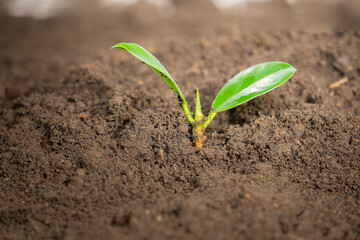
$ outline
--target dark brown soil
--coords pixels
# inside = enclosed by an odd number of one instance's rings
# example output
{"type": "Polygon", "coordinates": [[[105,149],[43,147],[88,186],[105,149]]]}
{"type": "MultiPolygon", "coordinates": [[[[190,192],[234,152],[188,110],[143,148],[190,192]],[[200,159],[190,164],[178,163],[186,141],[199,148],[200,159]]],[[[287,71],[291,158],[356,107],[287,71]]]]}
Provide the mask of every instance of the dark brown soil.
{"type": "Polygon", "coordinates": [[[192,7],[187,0],[180,4],[178,0],[179,16],[176,20],[162,20],[142,5],[123,10],[121,14],[103,11],[94,15],[95,10],[62,16],[48,20],[14,19],[3,13],[0,17],[1,32],[7,34],[0,41],[0,239],[305,239],[360,239],[360,31],[356,29],[340,30],[325,28],[314,30],[249,31],[244,29],[242,23],[226,26],[234,18],[222,16],[210,5],[192,7]],[[192,107],[195,96],[194,88],[199,87],[204,112],[209,112],[212,101],[223,84],[236,73],[252,65],[265,61],[280,60],[290,63],[299,70],[292,79],[278,89],[234,109],[218,114],[207,130],[204,148],[199,151],[193,147],[191,129],[177,101],[176,96],[162,80],[146,66],[124,52],[108,49],[111,45],[122,41],[139,42],[159,58],[176,80],[192,107]],[[198,11],[199,21],[189,18],[185,10],[191,7],[198,11]],[[331,89],[331,84],[345,78],[349,81],[331,89]],[[208,9],[210,24],[201,13],[203,8],[208,9]],[[118,22],[114,30],[110,25],[114,18],[118,22]],[[159,25],[158,29],[149,23],[149,19],[159,25]]]}

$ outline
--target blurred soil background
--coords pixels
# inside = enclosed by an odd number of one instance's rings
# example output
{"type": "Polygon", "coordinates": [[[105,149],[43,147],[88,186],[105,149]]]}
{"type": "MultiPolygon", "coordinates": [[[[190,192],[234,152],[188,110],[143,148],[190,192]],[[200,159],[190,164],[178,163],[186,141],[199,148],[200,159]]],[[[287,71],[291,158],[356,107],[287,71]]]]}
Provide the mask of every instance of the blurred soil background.
{"type": "Polygon", "coordinates": [[[184,0],[162,1],[136,1],[132,4],[107,1],[54,1],[2,0],[0,7],[0,239],[360,239],[360,2],[356,0],[309,1],[303,0],[244,1],[236,5],[230,5],[230,1],[184,0]],[[173,92],[155,73],[128,54],[109,48],[118,42],[135,42],[145,47],[160,60],[176,80],[193,108],[196,86],[200,91],[204,114],[208,112],[214,98],[225,82],[241,70],[258,63],[277,60],[289,62],[298,69],[294,77],[278,89],[232,110],[219,114],[209,128],[204,148],[200,152],[193,148],[191,130],[173,92]]]}

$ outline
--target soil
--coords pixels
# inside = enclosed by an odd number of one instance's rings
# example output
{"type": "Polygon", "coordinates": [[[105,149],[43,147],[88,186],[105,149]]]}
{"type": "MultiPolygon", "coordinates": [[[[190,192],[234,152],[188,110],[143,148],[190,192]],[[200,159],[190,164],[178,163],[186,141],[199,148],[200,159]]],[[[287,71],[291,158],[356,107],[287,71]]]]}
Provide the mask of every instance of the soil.
{"type": "Polygon", "coordinates": [[[0,47],[0,239],[281,239],[360,239],[360,33],[358,29],[323,28],[314,30],[291,29],[251,31],[242,22],[228,25],[235,17],[224,16],[203,0],[192,6],[190,1],[176,1],[178,8],[177,19],[163,20],[142,3],[117,12],[104,9],[97,11],[95,7],[83,12],[69,13],[46,20],[8,17],[3,11],[0,16],[1,39],[0,47]],[[158,57],[176,80],[193,109],[195,96],[195,87],[199,88],[204,113],[208,112],[214,98],[225,82],[238,72],[260,62],[278,60],[288,62],[298,69],[292,79],[276,90],[231,110],[218,114],[207,130],[203,150],[194,149],[192,132],[175,95],[157,75],[130,55],[118,50],[108,50],[110,46],[123,41],[138,42],[158,57]],[[335,88],[330,85],[342,79],[348,80],[335,88]],[[189,7],[197,14],[198,19],[189,17],[189,7]]]}

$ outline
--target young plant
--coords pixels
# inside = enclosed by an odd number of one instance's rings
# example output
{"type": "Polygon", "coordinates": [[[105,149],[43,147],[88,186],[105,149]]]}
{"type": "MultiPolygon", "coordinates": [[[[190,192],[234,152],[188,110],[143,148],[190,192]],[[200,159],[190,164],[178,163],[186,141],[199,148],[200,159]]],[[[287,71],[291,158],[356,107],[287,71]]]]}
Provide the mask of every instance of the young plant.
{"type": "Polygon", "coordinates": [[[270,91],[276,88],[288,80],[296,71],[295,67],[283,62],[268,62],[259,64],[251,67],[235,75],[220,91],[212,104],[212,109],[205,121],[203,121],[204,116],[201,111],[200,98],[198,88],[197,91],[196,104],[194,118],[189,110],[186,100],[180,89],[169,73],[155,57],[145,49],[134,43],[119,43],[111,48],[121,49],[129,52],[135,57],[152,68],[155,72],[161,76],[166,83],[170,86],[172,90],[178,94],[180,100],[186,116],[193,128],[195,135],[195,146],[202,149],[204,131],[215,117],[217,113],[230,109],[270,91]]]}

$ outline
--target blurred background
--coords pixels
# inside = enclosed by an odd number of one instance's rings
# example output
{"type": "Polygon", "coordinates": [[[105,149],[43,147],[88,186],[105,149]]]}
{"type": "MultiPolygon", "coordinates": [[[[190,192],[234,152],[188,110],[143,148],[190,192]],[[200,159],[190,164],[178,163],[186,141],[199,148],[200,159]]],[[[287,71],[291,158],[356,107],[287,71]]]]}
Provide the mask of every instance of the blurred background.
{"type": "Polygon", "coordinates": [[[345,29],[356,30],[360,29],[360,0],[355,0],[0,0],[0,99],[12,99],[24,93],[29,92],[38,87],[40,83],[57,83],[64,75],[64,71],[74,64],[99,59],[101,55],[108,54],[110,46],[120,42],[136,42],[149,48],[154,47],[159,43],[173,39],[180,41],[202,39],[214,35],[221,36],[224,31],[239,30],[244,32],[275,31],[324,31],[336,29],[345,29]]]}
{"type": "Polygon", "coordinates": [[[62,47],[71,48],[66,54],[76,56],[80,54],[85,43],[95,51],[115,42],[122,41],[136,41],[150,37],[153,41],[171,37],[197,38],[209,32],[215,32],[224,29],[236,28],[245,31],[306,30],[333,29],[360,29],[360,0],[354,0],[0,0],[0,14],[1,46],[0,51],[7,50],[12,47],[18,48],[24,40],[34,40],[35,47],[41,44],[41,49],[47,49],[47,47],[60,49],[59,54],[63,54],[62,47]]]}
{"type": "MultiPolygon", "coordinates": [[[[259,17],[270,17],[269,10],[276,10],[280,11],[281,8],[288,8],[288,10],[294,11],[298,14],[303,14],[302,18],[311,17],[315,17],[311,20],[323,20],[332,21],[329,19],[323,19],[324,15],[329,16],[335,13],[335,17],[353,17],[358,20],[360,14],[359,9],[359,1],[355,0],[210,0],[206,1],[202,0],[187,1],[175,0],[91,0],[85,1],[75,0],[2,0],[2,4],[8,14],[15,17],[32,17],[38,19],[44,19],[52,17],[70,10],[74,10],[85,9],[93,7],[102,8],[100,7],[123,8],[136,4],[143,3],[149,5],[149,9],[153,8],[160,17],[168,19],[176,16],[177,5],[182,4],[182,2],[186,2],[191,5],[197,5],[199,1],[203,3],[207,2],[217,8],[217,10],[236,15],[241,15],[250,13],[255,14],[259,17]],[[307,11],[303,11],[305,7],[307,11]]],[[[280,17],[278,14],[271,17],[280,17]]],[[[344,21],[345,25],[350,23],[344,21]]],[[[296,17],[302,17],[297,14],[296,17]]],[[[188,10],[193,10],[193,7],[188,10]]]]}

